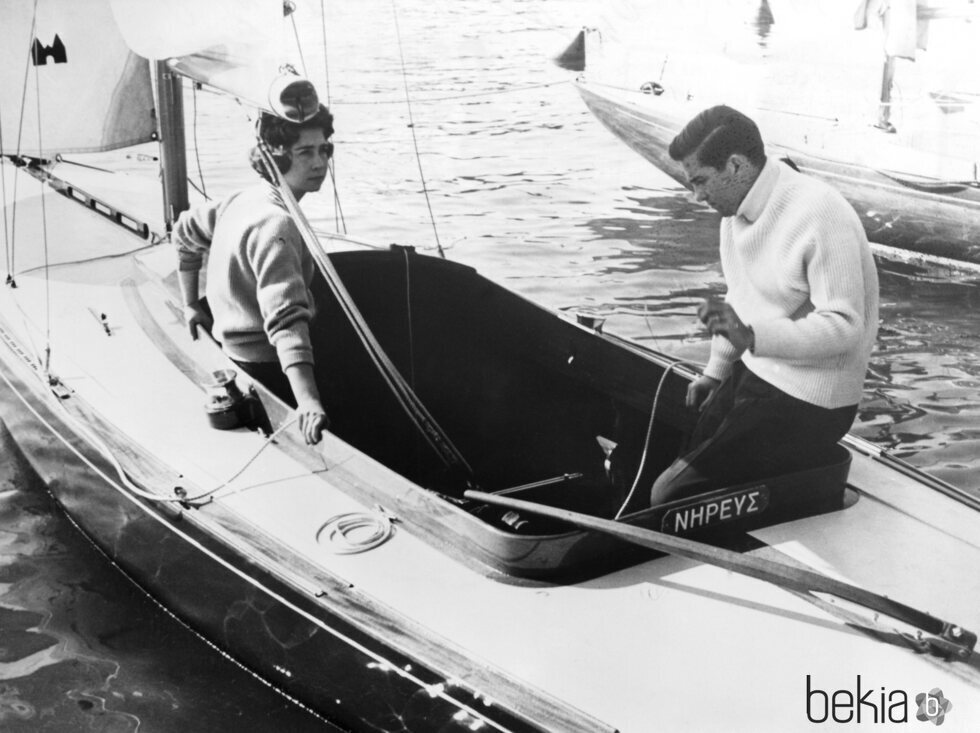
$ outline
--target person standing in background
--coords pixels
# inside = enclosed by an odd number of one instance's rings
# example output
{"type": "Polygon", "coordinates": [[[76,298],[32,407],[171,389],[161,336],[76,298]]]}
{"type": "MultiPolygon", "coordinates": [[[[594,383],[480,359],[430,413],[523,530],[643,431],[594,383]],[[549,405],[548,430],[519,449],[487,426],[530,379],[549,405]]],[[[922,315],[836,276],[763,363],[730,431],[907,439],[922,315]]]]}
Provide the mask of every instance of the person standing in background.
{"type": "Polygon", "coordinates": [[[893,104],[892,96],[897,58],[915,61],[917,50],[924,50],[927,45],[930,15],[918,6],[917,0],[861,0],[855,12],[854,25],[856,30],[864,30],[868,25],[869,18],[877,17],[882,25],[885,58],[883,66],[878,118],[875,127],[889,133],[895,133],[896,129],[891,120],[893,104]]]}

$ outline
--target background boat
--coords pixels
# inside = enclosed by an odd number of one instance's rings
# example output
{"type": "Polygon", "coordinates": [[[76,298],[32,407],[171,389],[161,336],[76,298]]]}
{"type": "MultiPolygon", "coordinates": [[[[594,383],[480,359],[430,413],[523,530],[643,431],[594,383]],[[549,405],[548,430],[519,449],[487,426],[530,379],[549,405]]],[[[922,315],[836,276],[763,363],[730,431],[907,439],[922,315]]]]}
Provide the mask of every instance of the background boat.
{"type": "Polygon", "coordinates": [[[852,3],[837,2],[809,8],[796,3],[763,2],[759,4],[739,3],[728,9],[733,21],[754,19],[760,31],[757,47],[690,31],[704,25],[705,7],[679,9],[666,4],[654,9],[625,4],[635,15],[627,20],[622,2],[584,34],[585,74],[578,87],[588,107],[605,126],[643,157],[684,184],[683,170],[666,154],[666,147],[687,120],[708,106],[725,102],[745,111],[758,121],[771,154],[836,186],[853,205],[879,252],[901,257],[976,265],[980,259],[980,131],[974,95],[966,91],[977,84],[968,60],[976,30],[976,9],[966,2],[919,8],[930,17],[927,50],[916,51],[916,60],[897,58],[894,94],[889,105],[892,133],[877,127],[880,76],[883,59],[881,28],[874,15],[865,30],[854,30],[852,3]],[[651,38],[634,30],[655,25],[661,12],[669,18],[651,38]],[[679,37],[668,38],[663,26],[686,26],[679,37]],[[788,54],[797,59],[797,65],[783,65],[788,54]],[[782,26],[778,35],[770,35],[777,23],[782,26]],[[779,53],[781,65],[768,62],[779,53]]]}
{"type": "MultiPolygon", "coordinates": [[[[628,322],[631,318],[637,321],[638,329],[642,337],[646,332],[646,327],[644,324],[648,322],[647,318],[639,313],[624,308],[623,312],[616,313],[609,309],[609,315],[613,316],[612,320],[622,323],[624,321],[628,322]]],[[[537,277],[533,278],[530,283],[526,283],[530,290],[536,290],[542,287],[549,290],[549,275],[546,271],[542,271],[537,277]]],[[[497,262],[495,258],[499,255],[500,249],[495,252],[489,252],[482,255],[491,263],[495,262],[502,272],[506,275],[513,275],[513,270],[511,269],[512,263],[497,262]]],[[[568,302],[561,299],[570,298],[572,295],[566,286],[568,282],[563,282],[561,287],[555,288],[555,292],[549,293],[549,297],[555,299],[559,302],[568,302]]],[[[636,195],[635,191],[626,197],[626,205],[642,208],[655,218],[657,218],[656,209],[647,204],[638,203],[629,198],[636,195]]],[[[549,183],[547,179],[542,177],[540,181],[532,176],[531,180],[527,180],[527,187],[532,188],[538,186],[544,189],[548,187],[549,183]]],[[[581,267],[584,271],[589,271],[594,265],[591,258],[586,258],[586,262],[580,263],[574,261],[569,263],[574,272],[576,268],[581,267]]],[[[605,279],[616,280],[623,276],[623,273],[617,272],[614,268],[608,272],[604,271],[600,274],[600,278],[605,279]]],[[[546,250],[551,246],[559,246],[552,240],[549,242],[544,242],[539,244],[531,243],[531,247],[530,251],[533,252],[537,249],[546,250]]],[[[669,326],[656,338],[663,339],[665,343],[670,343],[673,337],[669,335],[672,332],[669,326]]],[[[602,229],[603,224],[611,228],[605,231],[615,231],[616,221],[608,221],[601,224],[596,224],[596,228],[602,229]]],[[[515,234],[523,229],[526,224],[522,222],[516,221],[512,223],[515,234]]],[[[496,186],[489,186],[503,192],[498,194],[506,200],[509,195],[506,188],[496,188],[496,186]]],[[[487,218],[494,218],[495,207],[489,206],[486,214],[487,218]]],[[[527,247],[524,239],[515,240],[515,247],[527,247]]],[[[513,278],[518,285],[524,278],[518,276],[513,278]]],[[[581,174],[576,171],[568,174],[574,178],[581,174]]],[[[510,221],[510,214],[502,218],[504,222],[510,221]]],[[[616,262],[615,252],[610,255],[611,261],[616,262]]],[[[582,136],[581,140],[591,142],[591,138],[582,136]]],[[[710,250],[710,242],[705,242],[704,247],[710,250]]],[[[523,261],[527,263],[534,262],[534,257],[523,261]]],[[[607,240],[600,240],[599,246],[606,244],[607,240]]],[[[537,101],[532,101],[529,106],[537,106],[537,101]]],[[[555,224],[558,228],[563,229],[565,225],[559,224],[555,224]]],[[[662,257],[666,256],[666,252],[657,252],[662,257]]],[[[628,163],[624,160],[623,167],[627,167],[628,163]]],[[[706,270],[710,273],[711,269],[709,264],[706,270]]],[[[555,116],[560,118],[564,116],[564,113],[555,116]]],[[[676,277],[682,277],[681,273],[677,273],[676,277]]],[[[696,346],[696,343],[690,343],[689,346],[696,346]]],[[[544,257],[543,251],[538,257],[544,257]]],[[[523,252],[528,252],[528,249],[522,249],[523,252]]],[[[529,208],[527,212],[533,216],[529,208]]],[[[651,277],[648,272],[645,277],[651,277]]],[[[593,182],[589,182],[590,189],[593,182]]],[[[690,340],[694,340],[693,333],[690,340]]],[[[589,230],[589,235],[591,238],[591,230],[589,230]]],[[[668,313],[666,318],[671,318],[668,313]]],[[[465,231],[461,225],[461,231],[465,231]]],[[[656,305],[655,301],[650,305],[656,305]]],[[[588,175],[593,175],[590,171],[588,175]]],[[[599,297],[597,292],[595,297],[599,297]]],[[[465,195],[461,198],[467,198],[465,195]]],[[[460,249],[466,249],[465,246],[460,249]]],[[[627,301],[624,300],[621,305],[627,301]]],[[[533,159],[533,155],[529,157],[533,159]]],[[[620,245],[612,245],[615,247],[620,245]]]]}

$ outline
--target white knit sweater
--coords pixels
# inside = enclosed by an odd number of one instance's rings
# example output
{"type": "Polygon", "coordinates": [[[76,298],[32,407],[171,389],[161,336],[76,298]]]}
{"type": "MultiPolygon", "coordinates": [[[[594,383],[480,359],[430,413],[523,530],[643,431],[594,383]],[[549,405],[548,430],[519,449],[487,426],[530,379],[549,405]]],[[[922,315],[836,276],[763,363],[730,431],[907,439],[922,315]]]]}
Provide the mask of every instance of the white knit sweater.
{"type": "Polygon", "coordinates": [[[283,203],[280,194],[269,184],[263,182],[217,202],[209,202],[182,213],[174,226],[172,237],[178,249],[180,270],[199,270],[208,254],[206,292],[214,318],[214,334],[227,354],[240,362],[280,362],[283,369],[298,363],[314,363],[308,326],[313,314],[313,299],[309,289],[314,273],[315,265],[283,203]]]}
{"type": "MultiPolygon", "coordinates": [[[[860,401],[866,369],[878,328],[878,278],[870,247],[856,213],[834,188],[770,158],[734,216],[722,218],[720,229],[721,264],[728,289],[726,298],[743,322],[754,328],[755,351],[740,356],[753,373],[791,396],[828,409],[852,405],[860,401]]],[[[727,376],[739,355],[728,340],[718,335],[712,341],[711,356],[704,373],[719,380],[727,376]]]]}

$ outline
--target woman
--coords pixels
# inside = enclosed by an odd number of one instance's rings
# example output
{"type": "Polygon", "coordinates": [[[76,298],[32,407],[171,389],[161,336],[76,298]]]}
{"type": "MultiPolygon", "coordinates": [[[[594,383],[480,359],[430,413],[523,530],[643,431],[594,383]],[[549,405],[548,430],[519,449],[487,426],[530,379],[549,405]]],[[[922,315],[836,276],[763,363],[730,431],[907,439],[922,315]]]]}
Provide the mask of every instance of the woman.
{"type": "MultiPolygon", "coordinates": [[[[251,150],[252,165],[265,180],[217,202],[209,202],[181,213],[171,236],[178,249],[179,274],[185,317],[193,339],[199,326],[213,333],[227,355],[242,369],[298,410],[301,431],[308,444],[316,444],[329,424],[314,377],[314,364],[309,325],[315,308],[310,287],[316,266],[276,187],[269,180],[257,149],[251,150]],[[207,253],[206,305],[199,294],[199,275],[207,253]]],[[[332,152],[333,117],[326,107],[320,104],[317,113],[300,123],[263,113],[259,126],[259,137],[269,148],[285,182],[297,200],[323,186],[332,152]]]]}

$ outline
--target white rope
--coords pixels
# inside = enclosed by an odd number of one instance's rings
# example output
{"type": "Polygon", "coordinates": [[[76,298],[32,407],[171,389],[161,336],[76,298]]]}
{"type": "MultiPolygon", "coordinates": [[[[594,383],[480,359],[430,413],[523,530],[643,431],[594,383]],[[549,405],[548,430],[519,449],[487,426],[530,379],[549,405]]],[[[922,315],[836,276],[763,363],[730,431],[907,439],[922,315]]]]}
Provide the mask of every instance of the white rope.
{"type": "Polygon", "coordinates": [[[325,546],[334,554],[356,554],[375,548],[388,540],[394,532],[392,517],[380,506],[376,504],[374,512],[353,512],[338,514],[326,521],[317,531],[315,536],[317,543],[323,543],[322,536],[326,538],[325,546]]]}
{"type": "Polygon", "coordinates": [[[682,360],[677,360],[669,364],[665,369],[659,381],[651,407],[650,416],[644,441],[644,449],[639,466],[636,473],[633,484],[623,503],[613,518],[618,520],[631,501],[639,485],[646,463],[650,447],[650,441],[661,392],[668,375],[672,373],[674,368],[680,365],[685,365],[690,367],[699,368],[696,364],[682,360]]]}
{"type": "Polygon", "coordinates": [[[175,496],[171,497],[148,491],[137,485],[130,479],[114,453],[105,442],[91,431],[89,427],[68,410],[66,406],[62,404],[64,417],[75,426],[78,431],[83,434],[88,441],[95,446],[116,472],[121,484],[138,496],[152,501],[174,503],[191,503],[210,497],[209,501],[214,501],[212,495],[225,487],[241,475],[276,438],[299,419],[298,414],[294,416],[266,438],[263,443],[244,464],[227,479],[216,487],[189,497],[181,487],[174,487],[175,496]]]}
{"type": "Polygon", "coordinates": [[[200,493],[191,497],[184,497],[182,501],[194,502],[212,495],[219,491],[240,476],[276,438],[288,428],[299,420],[299,415],[295,414],[292,418],[287,421],[265,439],[263,443],[245,463],[245,464],[220,485],[212,489],[200,493]]]}

